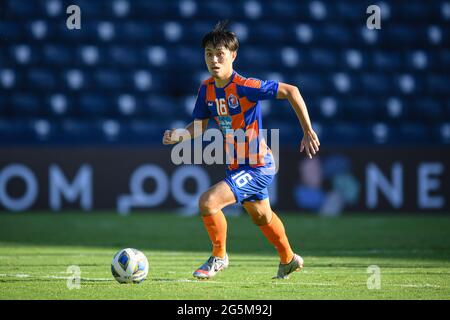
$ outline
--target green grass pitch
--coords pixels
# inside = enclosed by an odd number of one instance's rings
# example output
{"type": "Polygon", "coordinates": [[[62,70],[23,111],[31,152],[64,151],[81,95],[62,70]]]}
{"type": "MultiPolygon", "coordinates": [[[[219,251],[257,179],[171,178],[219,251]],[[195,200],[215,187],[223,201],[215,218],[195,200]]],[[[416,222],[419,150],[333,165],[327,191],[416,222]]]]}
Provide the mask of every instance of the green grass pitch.
{"type": "Polygon", "coordinates": [[[210,243],[199,217],[181,217],[169,213],[147,214],[138,213],[125,217],[110,213],[91,214],[87,213],[29,213],[25,214],[0,214],[0,299],[219,299],[271,299],[450,299],[450,218],[443,216],[400,216],[396,215],[370,216],[365,215],[324,218],[301,215],[280,215],[284,222],[292,247],[305,259],[305,268],[285,280],[271,280],[277,271],[278,257],[275,250],[251,222],[248,216],[228,217],[228,249],[230,260],[230,267],[210,281],[197,281],[192,276],[192,271],[210,256],[210,243]],[[124,247],[134,247],[143,251],[148,256],[150,271],[147,280],[137,285],[122,285],[115,282],[110,273],[110,263],[115,252],[124,247]],[[73,264],[81,269],[80,289],[68,289],[67,282],[70,277],[66,269],[73,264]],[[374,265],[380,269],[380,288],[367,288],[374,276],[367,268],[374,265]]]}

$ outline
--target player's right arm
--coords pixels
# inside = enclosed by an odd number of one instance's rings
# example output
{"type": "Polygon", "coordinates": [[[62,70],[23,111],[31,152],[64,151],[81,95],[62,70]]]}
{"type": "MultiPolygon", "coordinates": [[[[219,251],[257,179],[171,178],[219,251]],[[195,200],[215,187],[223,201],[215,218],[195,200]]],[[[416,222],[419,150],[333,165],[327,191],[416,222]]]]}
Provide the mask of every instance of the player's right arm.
{"type": "Polygon", "coordinates": [[[166,145],[175,144],[187,140],[194,139],[197,137],[202,135],[207,128],[211,113],[206,103],[206,86],[203,82],[199,88],[196,101],[192,115],[193,121],[184,128],[178,129],[166,130],[163,137],[163,144],[166,145]]]}
{"type": "Polygon", "coordinates": [[[290,103],[294,110],[297,116],[301,126],[303,130],[304,135],[301,142],[300,153],[304,150],[307,155],[310,159],[319,151],[320,143],[317,135],[313,130],[306,105],[300,93],[299,89],[295,86],[280,82],[278,86],[277,95],[277,99],[287,99],[290,103]]]}
{"type": "Polygon", "coordinates": [[[164,131],[163,141],[162,141],[164,145],[169,145],[174,144],[191,139],[194,139],[202,135],[206,129],[208,125],[209,119],[195,119],[184,128],[168,130],[164,131]]]}

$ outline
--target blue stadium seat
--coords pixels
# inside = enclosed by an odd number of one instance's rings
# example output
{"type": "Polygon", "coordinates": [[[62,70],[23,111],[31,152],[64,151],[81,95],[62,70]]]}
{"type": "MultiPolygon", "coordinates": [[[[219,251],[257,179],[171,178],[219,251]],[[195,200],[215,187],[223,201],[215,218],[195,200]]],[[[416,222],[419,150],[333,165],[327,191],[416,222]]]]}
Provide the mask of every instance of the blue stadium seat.
{"type": "Polygon", "coordinates": [[[444,117],[445,118],[443,119],[450,120],[450,98],[447,98],[447,99],[443,101],[444,117]]]}
{"type": "MultiPolygon", "coordinates": [[[[401,20],[410,21],[411,23],[420,22],[424,22],[432,16],[432,10],[436,8],[435,3],[431,3],[428,5],[423,5],[423,2],[415,0],[413,1],[409,1],[408,4],[399,2],[400,3],[396,3],[396,14],[401,20]]],[[[439,11],[434,11],[437,13],[439,11]]]]}
{"type": "Polygon", "coordinates": [[[186,32],[183,38],[183,40],[190,44],[191,45],[195,48],[201,48],[201,41],[204,35],[210,31],[211,31],[214,26],[214,22],[207,20],[202,20],[198,21],[193,21],[187,25],[186,26],[190,32],[186,32]]]}
{"type": "Polygon", "coordinates": [[[301,140],[302,136],[302,132],[299,128],[292,125],[288,126],[285,125],[287,124],[283,121],[272,120],[269,118],[265,120],[265,129],[269,130],[272,129],[277,129],[279,130],[279,134],[280,142],[285,143],[295,144],[299,144],[301,140]]]}
{"type": "Polygon", "coordinates": [[[111,115],[115,114],[115,110],[114,106],[116,105],[109,97],[103,94],[95,93],[84,93],[80,95],[79,104],[79,113],[83,116],[88,118],[102,117],[111,115]]]}
{"type": "Polygon", "coordinates": [[[358,83],[361,91],[367,94],[372,94],[381,95],[379,94],[387,95],[393,91],[393,82],[390,77],[383,73],[379,73],[372,72],[374,73],[366,73],[362,74],[356,83],[358,83]]]}
{"type": "Polygon", "coordinates": [[[133,47],[129,46],[125,46],[121,45],[121,46],[114,45],[109,49],[108,56],[109,61],[112,65],[121,66],[128,66],[126,67],[134,66],[138,64],[138,53],[133,47]]]}
{"type": "Polygon", "coordinates": [[[321,143],[325,144],[327,143],[341,145],[361,146],[367,143],[369,139],[365,126],[361,124],[356,124],[348,122],[334,122],[323,126],[323,137],[324,141],[321,143]]]}
{"type": "Polygon", "coordinates": [[[166,120],[176,116],[182,114],[183,104],[170,96],[149,95],[143,99],[142,104],[143,114],[151,119],[162,119],[166,120]]]}
{"type": "Polygon", "coordinates": [[[10,42],[15,42],[26,37],[25,33],[26,33],[25,29],[23,25],[19,25],[15,22],[11,21],[4,21],[0,20],[0,33],[4,39],[6,39],[10,42]]]}
{"type": "Polygon", "coordinates": [[[333,44],[333,47],[346,47],[354,42],[354,38],[350,28],[349,28],[344,25],[336,24],[332,24],[326,23],[328,24],[318,25],[317,27],[318,31],[317,32],[320,43],[328,45],[333,44]]]}
{"type": "Polygon", "coordinates": [[[256,42],[265,44],[270,43],[283,43],[286,39],[286,35],[284,29],[281,25],[273,23],[267,22],[260,22],[253,27],[248,39],[249,43],[256,43],[256,42]]]}
{"type": "Polygon", "coordinates": [[[104,69],[97,69],[99,70],[95,72],[93,76],[96,86],[101,89],[118,89],[123,87],[124,85],[125,80],[123,74],[122,74],[116,71],[118,70],[104,69]]]}
{"type": "Polygon", "coordinates": [[[425,124],[418,122],[417,123],[411,122],[405,122],[400,124],[399,131],[399,136],[397,137],[401,139],[402,144],[409,145],[413,145],[422,144],[430,140],[431,136],[430,130],[425,124]]]}
{"type": "Polygon", "coordinates": [[[426,80],[427,86],[427,90],[425,91],[429,94],[434,95],[444,95],[449,93],[450,91],[450,76],[447,74],[430,74],[431,75],[428,75],[426,80]]]}
{"type": "Polygon", "coordinates": [[[58,80],[56,76],[52,71],[48,69],[37,68],[30,71],[29,70],[28,79],[30,87],[42,90],[51,90],[55,89],[58,82],[58,80]]]}
{"type": "Polygon", "coordinates": [[[7,109],[10,109],[8,108],[9,102],[9,98],[6,94],[2,93],[0,93],[0,113],[1,117],[6,117],[7,113],[7,109]]]}
{"type": "Polygon", "coordinates": [[[221,19],[226,19],[232,16],[236,13],[237,14],[242,14],[242,10],[236,10],[239,8],[233,8],[230,2],[216,1],[197,1],[198,6],[198,16],[201,18],[210,19],[212,12],[216,18],[216,20],[221,19]]]}
{"type": "Polygon", "coordinates": [[[363,5],[363,3],[357,3],[350,1],[338,1],[335,5],[335,11],[334,15],[346,21],[351,20],[357,22],[358,24],[361,18],[361,12],[364,12],[363,5]]]}
{"type": "Polygon", "coordinates": [[[384,70],[388,71],[402,69],[404,66],[404,61],[401,54],[398,52],[380,51],[378,50],[372,53],[373,68],[374,68],[380,71],[384,70]]]}
{"type": "Polygon", "coordinates": [[[7,2],[6,6],[8,9],[8,14],[12,16],[19,16],[24,18],[28,18],[33,17],[38,14],[38,11],[39,5],[37,2],[22,0],[3,0],[7,2]]]}
{"type": "Polygon", "coordinates": [[[170,129],[170,127],[167,123],[163,122],[147,121],[135,120],[129,121],[129,128],[128,128],[131,141],[141,143],[160,143],[165,130],[170,129]]]}
{"type": "Polygon", "coordinates": [[[80,120],[76,119],[66,118],[59,122],[56,128],[57,134],[55,138],[55,142],[60,143],[83,144],[92,144],[99,143],[103,142],[103,134],[98,125],[97,127],[93,121],[80,120]]]}
{"type": "Polygon", "coordinates": [[[117,39],[121,41],[132,42],[143,42],[150,43],[156,41],[161,41],[163,38],[162,34],[158,33],[156,25],[149,22],[143,21],[128,21],[121,23],[117,30],[117,39]]]}
{"type": "Polygon", "coordinates": [[[403,25],[397,24],[399,25],[391,25],[387,31],[386,34],[380,33],[382,38],[382,42],[386,45],[408,46],[412,48],[423,44],[425,39],[425,35],[420,28],[414,25],[403,25]]]}
{"type": "Polygon", "coordinates": [[[133,13],[134,13],[136,17],[141,18],[156,18],[167,17],[168,20],[176,13],[173,11],[173,7],[170,7],[164,3],[157,1],[136,0],[138,1],[131,1],[133,13]]]}
{"type": "Polygon", "coordinates": [[[308,65],[312,70],[316,69],[320,70],[322,69],[329,70],[333,70],[337,65],[337,58],[335,54],[334,50],[312,49],[307,52],[307,58],[308,65]]]}
{"type": "Polygon", "coordinates": [[[59,45],[49,44],[42,47],[42,54],[44,63],[48,65],[63,66],[67,66],[73,64],[75,60],[74,53],[71,49],[63,45],[59,45]]]}
{"type": "Polygon", "coordinates": [[[173,53],[172,61],[178,68],[187,69],[197,69],[206,68],[204,57],[203,49],[201,49],[199,43],[198,47],[186,46],[178,46],[172,49],[173,53]],[[189,60],[189,64],[185,63],[189,60]]]}
{"type": "Polygon", "coordinates": [[[14,114],[19,119],[28,117],[37,116],[40,114],[40,105],[41,105],[39,96],[31,93],[23,92],[17,92],[12,95],[10,102],[12,106],[12,110],[14,114]]]}
{"type": "MultiPolygon", "coordinates": [[[[268,51],[263,49],[257,50],[250,48],[243,48],[239,53],[239,59],[241,59],[240,63],[246,66],[246,68],[256,68],[261,69],[272,64],[272,63],[277,62],[272,57],[268,51]]],[[[280,62],[282,61],[277,61],[280,62]]]]}
{"type": "Polygon", "coordinates": [[[418,121],[430,121],[431,123],[440,121],[444,116],[443,109],[439,100],[435,98],[429,97],[419,97],[412,99],[409,103],[410,108],[411,106],[410,119],[418,121]]]}
{"type": "Polygon", "coordinates": [[[318,74],[314,73],[300,73],[302,74],[297,74],[294,79],[294,83],[299,87],[300,91],[304,93],[306,97],[307,96],[313,96],[322,92],[326,89],[324,83],[325,83],[321,77],[318,74]]]}
{"type": "Polygon", "coordinates": [[[450,70],[450,50],[443,49],[445,50],[439,50],[439,68],[441,68],[445,70],[450,70]]]}
{"type": "Polygon", "coordinates": [[[19,120],[15,119],[14,120],[10,119],[0,118],[0,143],[4,145],[16,145],[22,143],[31,143],[35,142],[35,135],[32,129],[28,124],[28,121],[24,119],[19,120]]]}
{"type": "Polygon", "coordinates": [[[279,17],[284,17],[291,20],[303,20],[303,18],[307,17],[306,10],[302,10],[303,6],[299,2],[284,0],[274,1],[267,4],[263,3],[263,8],[265,5],[270,16],[279,17]]]}
{"type": "Polygon", "coordinates": [[[373,121],[380,117],[380,111],[381,107],[379,101],[369,98],[365,96],[349,96],[344,99],[340,103],[342,115],[345,119],[357,121],[357,122],[364,121],[373,121]]]}
{"type": "MultiPolygon", "coordinates": [[[[76,5],[80,7],[83,16],[87,19],[92,19],[105,17],[106,10],[105,9],[105,1],[97,1],[81,0],[77,0],[76,5]]],[[[67,4],[66,7],[68,6],[67,4]]]]}

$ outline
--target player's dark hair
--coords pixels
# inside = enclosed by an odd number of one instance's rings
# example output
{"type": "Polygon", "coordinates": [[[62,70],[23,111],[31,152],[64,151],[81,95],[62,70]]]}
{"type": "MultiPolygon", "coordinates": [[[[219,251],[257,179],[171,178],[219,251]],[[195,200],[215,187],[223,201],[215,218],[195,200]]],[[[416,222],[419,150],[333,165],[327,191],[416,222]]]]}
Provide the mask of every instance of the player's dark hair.
{"type": "Polygon", "coordinates": [[[223,21],[219,21],[215,26],[213,30],[209,32],[203,37],[202,42],[202,48],[206,48],[207,45],[211,45],[215,48],[224,47],[231,51],[237,51],[239,47],[239,43],[236,34],[233,32],[226,30],[226,27],[228,23],[228,19],[223,21]]]}

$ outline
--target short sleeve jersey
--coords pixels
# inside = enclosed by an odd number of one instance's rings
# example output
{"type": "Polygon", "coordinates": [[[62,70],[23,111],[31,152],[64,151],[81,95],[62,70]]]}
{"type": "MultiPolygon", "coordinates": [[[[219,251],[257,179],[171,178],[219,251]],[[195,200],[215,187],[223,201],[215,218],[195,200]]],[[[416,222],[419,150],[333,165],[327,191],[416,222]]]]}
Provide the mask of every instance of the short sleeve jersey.
{"type": "Polygon", "coordinates": [[[253,167],[264,166],[268,160],[272,153],[261,134],[262,127],[261,100],[276,99],[278,88],[278,82],[270,80],[264,81],[253,78],[245,78],[234,71],[230,81],[225,87],[221,88],[216,87],[214,79],[212,77],[202,82],[198,92],[196,103],[192,115],[194,119],[215,119],[224,136],[226,155],[230,170],[235,170],[244,165],[249,165],[253,167]],[[238,139],[244,135],[246,139],[238,139]]]}

